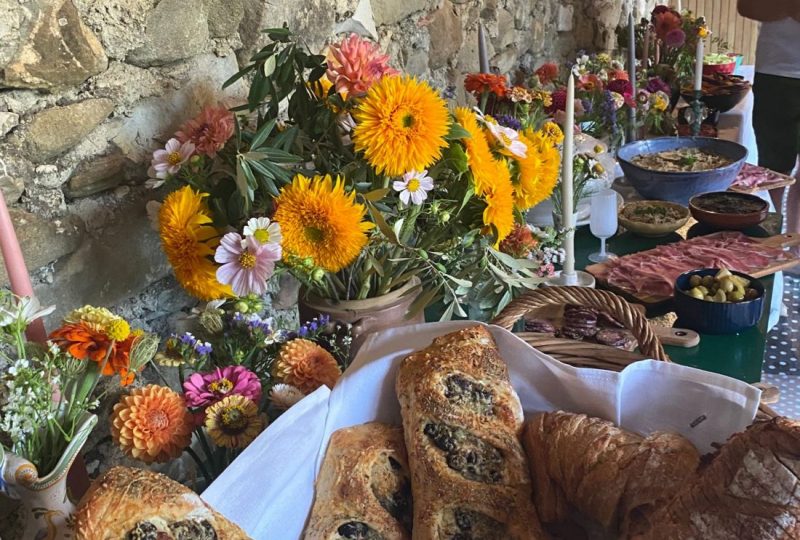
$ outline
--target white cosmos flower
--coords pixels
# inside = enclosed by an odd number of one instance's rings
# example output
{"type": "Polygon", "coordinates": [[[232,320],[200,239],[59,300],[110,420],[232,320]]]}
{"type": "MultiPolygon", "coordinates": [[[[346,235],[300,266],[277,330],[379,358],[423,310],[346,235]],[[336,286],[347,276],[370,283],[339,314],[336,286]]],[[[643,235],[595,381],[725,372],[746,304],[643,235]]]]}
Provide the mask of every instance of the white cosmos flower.
{"type": "Polygon", "coordinates": [[[434,188],[433,179],[427,175],[429,170],[424,170],[420,172],[413,170],[404,174],[402,180],[393,181],[393,189],[400,193],[399,198],[405,204],[409,204],[409,200],[416,205],[421,205],[427,197],[427,192],[434,188]]]}
{"type": "Polygon", "coordinates": [[[493,118],[484,116],[476,107],[476,112],[481,120],[499,144],[514,156],[521,159],[525,158],[527,153],[527,146],[520,140],[518,132],[512,128],[502,126],[493,118]]]}
{"type": "Polygon", "coordinates": [[[243,229],[244,237],[252,236],[262,245],[269,243],[281,244],[282,240],[282,235],[279,224],[265,217],[250,218],[243,229]]]}
{"type": "Polygon", "coordinates": [[[9,297],[11,301],[3,301],[0,305],[0,327],[8,326],[13,323],[20,323],[23,327],[35,320],[50,314],[57,308],[53,305],[42,309],[37,297],[20,297],[18,302],[14,303],[13,297],[9,297]]]}

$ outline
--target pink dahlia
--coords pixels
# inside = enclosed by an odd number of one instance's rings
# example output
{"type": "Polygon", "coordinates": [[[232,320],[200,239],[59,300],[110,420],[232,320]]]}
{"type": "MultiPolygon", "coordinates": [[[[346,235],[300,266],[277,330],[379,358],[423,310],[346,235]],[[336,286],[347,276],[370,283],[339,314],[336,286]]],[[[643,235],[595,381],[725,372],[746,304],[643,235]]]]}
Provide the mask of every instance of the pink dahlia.
{"type": "Polygon", "coordinates": [[[261,382],[255,373],[240,365],[218,368],[214,371],[205,373],[195,373],[183,382],[184,398],[187,405],[192,408],[204,408],[214,404],[231,395],[239,395],[251,400],[259,405],[262,394],[261,382]]]}
{"type": "Polygon", "coordinates": [[[381,53],[377,44],[361,38],[354,33],[340,42],[330,46],[327,55],[327,62],[328,66],[327,75],[328,79],[332,81],[337,91],[344,95],[364,95],[372,85],[384,76],[398,74],[398,71],[389,66],[389,56],[381,53]]]}
{"type": "Polygon", "coordinates": [[[251,294],[261,295],[265,293],[267,288],[267,281],[273,274],[275,262],[280,260],[282,254],[280,245],[274,243],[260,244],[254,236],[249,236],[244,239],[236,232],[225,234],[215,252],[215,261],[223,265],[217,269],[216,276],[218,281],[223,284],[230,284],[236,296],[244,296],[251,294]]]}
{"type": "Polygon", "coordinates": [[[181,142],[191,141],[195,146],[198,152],[211,157],[215,157],[217,152],[223,148],[234,132],[234,116],[225,106],[206,106],[198,116],[188,121],[178,129],[175,135],[181,142]]]}
{"type": "Polygon", "coordinates": [[[622,79],[617,79],[610,81],[607,85],[607,89],[612,92],[615,92],[623,96],[627,97],[632,95],[633,91],[633,87],[629,80],[622,79]]]}
{"type": "Polygon", "coordinates": [[[183,144],[177,139],[171,137],[166,144],[164,149],[158,149],[153,154],[151,165],[156,178],[165,179],[169,176],[177,174],[184,163],[189,160],[195,150],[195,145],[191,142],[183,142],[183,144]]]}

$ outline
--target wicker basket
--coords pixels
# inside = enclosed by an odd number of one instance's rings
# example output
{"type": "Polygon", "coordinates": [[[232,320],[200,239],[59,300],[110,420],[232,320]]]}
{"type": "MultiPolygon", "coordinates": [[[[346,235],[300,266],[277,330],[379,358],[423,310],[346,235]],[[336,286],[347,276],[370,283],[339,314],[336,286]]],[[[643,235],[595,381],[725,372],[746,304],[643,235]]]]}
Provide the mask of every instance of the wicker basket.
{"type": "MultiPolygon", "coordinates": [[[[579,287],[545,287],[525,292],[527,293],[512,301],[491,323],[511,331],[520,318],[549,306],[572,304],[603,310],[613,317],[632,333],[638,342],[639,354],[600,345],[550,337],[539,334],[523,333],[517,334],[533,346],[545,353],[568,364],[581,367],[594,367],[616,371],[620,371],[633,362],[646,358],[664,361],[670,361],[662,345],[642,312],[614,293],[595,289],[579,287]]],[[[778,416],[775,412],[762,402],[759,413],[760,418],[778,416]]]]}

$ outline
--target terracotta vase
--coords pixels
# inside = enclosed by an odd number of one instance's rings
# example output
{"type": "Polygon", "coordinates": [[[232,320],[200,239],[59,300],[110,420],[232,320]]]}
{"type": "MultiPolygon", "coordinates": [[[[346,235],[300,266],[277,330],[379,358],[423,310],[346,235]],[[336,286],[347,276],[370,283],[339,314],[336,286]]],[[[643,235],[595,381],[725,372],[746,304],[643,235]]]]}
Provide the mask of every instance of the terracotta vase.
{"type": "Polygon", "coordinates": [[[72,440],[68,445],[54,469],[44,477],[40,477],[35,465],[27,460],[7,451],[0,444],[0,490],[12,499],[20,499],[24,522],[24,530],[21,538],[33,540],[57,540],[73,538],[71,527],[76,501],[71,498],[67,488],[67,475],[70,468],[98,420],[96,415],[85,413],[79,424],[72,440]]]}
{"type": "Polygon", "coordinates": [[[298,307],[301,323],[324,314],[328,315],[334,320],[351,324],[353,341],[351,347],[351,357],[354,357],[367,335],[373,332],[403,325],[421,323],[425,321],[423,309],[409,319],[408,314],[409,308],[420,292],[420,280],[415,277],[399,289],[375,298],[334,302],[299,290],[298,307]]]}

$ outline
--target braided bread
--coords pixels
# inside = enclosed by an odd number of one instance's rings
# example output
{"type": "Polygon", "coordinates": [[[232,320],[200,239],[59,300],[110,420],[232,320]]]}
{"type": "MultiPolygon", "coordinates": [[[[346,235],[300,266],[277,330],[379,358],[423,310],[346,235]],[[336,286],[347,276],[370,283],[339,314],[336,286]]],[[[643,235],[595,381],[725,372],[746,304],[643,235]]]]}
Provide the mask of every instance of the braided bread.
{"type": "Polygon", "coordinates": [[[500,357],[491,334],[483,326],[475,326],[437,338],[430,347],[404,358],[396,383],[412,477],[414,504],[413,534],[415,540],[433,540],[459,538],[478,540],[522,540],[545,538],[538,521],[532,501],[529,471],[519,437],[523,423],[522,410],[518,397],[511,386],[506,366],[500,357]]]}

